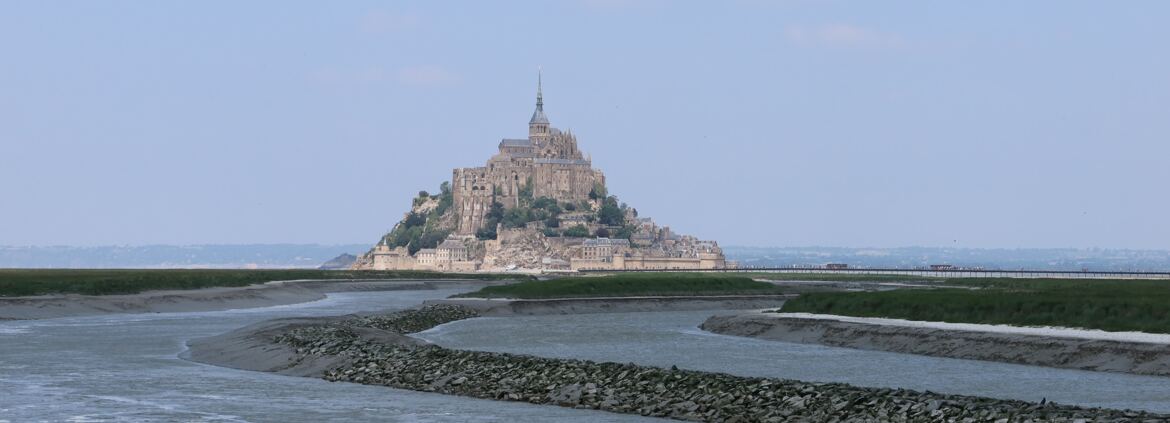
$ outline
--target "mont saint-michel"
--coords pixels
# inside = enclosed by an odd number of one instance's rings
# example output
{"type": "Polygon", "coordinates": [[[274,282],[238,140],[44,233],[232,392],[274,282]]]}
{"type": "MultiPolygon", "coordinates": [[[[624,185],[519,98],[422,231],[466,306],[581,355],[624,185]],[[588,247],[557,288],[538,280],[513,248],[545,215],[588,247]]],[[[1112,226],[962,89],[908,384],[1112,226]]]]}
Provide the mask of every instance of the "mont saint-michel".
{"type": "Polygon", "coordinates": [[[718,269],[728,267],[719,243],[676,233],[668,226],[662,226],[607,192],[605,175],[579,147],[576,135],[552,126],[544,110],[542,83],[538,76],[535,108],[528,122],[528,135],[524,138],[504,138],[498,142],[498,151],[483,166],[453,169],[451,181],[442,183],[439,194],[421,192],[413,201],[411,210],[369,251],[354,262],[354,270],[427,270],[456,272],[514,270],[547,271],[593,270],[718,269]]]}
{"type": "Polygon", "coordinates": [[[0,25],[0,188],[0,422],[205,422],[636,423],[672,420],[714,423],[985,423],[1170,422],[1170,226],[1165,181],[1170,180],[1170,56],[1165,55],[1170,2],[1013,2],[1009,11],[991,2],[864,2],[579,0],[552,2],[139,2],[5,2],[0,25]]]}

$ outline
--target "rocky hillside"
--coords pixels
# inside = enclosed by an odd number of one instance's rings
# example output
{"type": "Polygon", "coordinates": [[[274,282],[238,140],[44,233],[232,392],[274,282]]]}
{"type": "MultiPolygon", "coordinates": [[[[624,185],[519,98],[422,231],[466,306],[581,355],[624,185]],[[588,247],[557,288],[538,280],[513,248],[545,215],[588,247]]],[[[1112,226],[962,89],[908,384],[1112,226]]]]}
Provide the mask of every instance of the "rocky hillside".
{"type": "MultiPolygon", "coordinates": [[[[629,238],[635,231],[630,218],[637,215],[636,211],[618,200],[617,196],[608,196],[604,186],[598,184],[590,194],[590,200],[573,203],[568,202],[562,203],[547,197],[533,198],[529,188],[520,194],[520,205],[506,209],[504,204],[495,201],[486,217],[486,224],[476,232],[478,240],[496,240],[498,229],[536,228],[546,237],[598,237],[629,238]]],[[[456,223],[456,211],[452,206],[453,198],[448,181],[440,184],[440,193],[433,195],[423,190],[413,200],[411,211],[405,214],[390,233],[384,235],[380,241],[391,247],[407,247],[411,255],[424,248],[434,248],[455,231],[456,223]]],[[[533,254],[537,254],[536,261],[541,257],[536,251],[547,247],[540,248],[541,239],[532,239],[533,254]]],[[[522,247],[519,242],[515,248],[522,247]]]]}
{"type": "Polygon", "coordinates": [[[452,206],[453,198],[448,182],[440,184],[440,194],[432,195],[425,191],[420,191],[418,196],[413,199],[411,211],[405,214],[390,233],[384,235],[380,242],[392,247],[407,247],[411,255],[424,248],[434,248],[453,232],[455,227],[455,214],[452,206]]]}
{"type": "Polygon", "coordinates": [[[350,268],[357,260],[357,256],[348,253],[344,253],[324,263],[318,267],[318,269],[325,270],[338,270],[350,268]]]}
{"type": "Polygon", "coordinates": [[[541,260],[548,259],[569,260],[568,251],[562,249],[554,248],[547,237],[538,232],[530,232],[500,244],[498,248],[487,252],[483,258],[483,267],[489,269],[505,269],[510,267],[536,269],[544,267],[541,260]]]}

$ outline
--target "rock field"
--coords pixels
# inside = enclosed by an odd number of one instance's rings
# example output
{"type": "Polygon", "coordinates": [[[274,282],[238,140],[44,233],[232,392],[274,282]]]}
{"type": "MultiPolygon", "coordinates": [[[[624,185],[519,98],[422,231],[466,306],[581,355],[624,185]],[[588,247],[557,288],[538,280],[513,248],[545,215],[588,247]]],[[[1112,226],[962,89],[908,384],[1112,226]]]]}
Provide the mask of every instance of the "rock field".
{"type": "Polygon", "coordinates": [[[276,336],[274,341],[293,347],[301,358],[334,355],[346,356],[345,364],[325,373],[326,380],[368,384],[490,399],[526,402],[695,421],[720,422],[851,422],[874,421],[913,422],[1014,422],[1167,421],[1168,416],[1132,411],[1097,409],[895,389],[862,388],[841,384],[810,383],[790,380],[742,377],[724,374],[613,363],[544,358],[511,354],[456,350],[430,345],[372,339],[361,334],[373,329],[401,335],[425,330],[440,324],[476,316],[476,311],[455,305],[440,304],[383,316],[361,317],[314,326],[298,327],[276,336]]]}

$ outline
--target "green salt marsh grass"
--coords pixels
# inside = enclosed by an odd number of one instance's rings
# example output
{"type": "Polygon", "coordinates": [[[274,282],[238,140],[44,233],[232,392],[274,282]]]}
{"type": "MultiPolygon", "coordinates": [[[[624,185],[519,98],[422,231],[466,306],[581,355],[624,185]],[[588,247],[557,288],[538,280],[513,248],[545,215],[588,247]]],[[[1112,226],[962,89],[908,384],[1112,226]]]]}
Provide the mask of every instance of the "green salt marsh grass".
{"type": "Polygon", "coordinates": [[[357,279],[468,279],[487,280],[532,279],[522,275],[480,274],[458,274],[412,271],[371,271],[292,269],[251,270],[243,269],[0,269],[0,297],[27,296],[54,294],[73,294],[96,295],[129,294],[152,290],[179,290],[215,287],[237,287],[281,280],[315,279],[328,280],[357,279]]]}
{"type": "Polygon", "coordinates": [[[1159,280],[967,278],[943,279],[943,284],[970,288],[920,288],[865,292],[818,292],[806,294],[785,303],[780,311],[843,315],[859,317],[879,317],[942,322],[1074,327],[1118,331],[1134,331],[1170,333],[1170,281],[1159,280]]]}
{"type": "Polygon", "coordinates": [[[772,284],[753,280],[747,277],[732,275],[704,273],[623,273],[606,276],[571,277],[542,281],[527,281],[509,285],[485,287],[478,291],[459,295],[463,297],[535,299],[556,298],[646,296],[734,295],[763,294],[781,294],[781,289],[772,284]]]}

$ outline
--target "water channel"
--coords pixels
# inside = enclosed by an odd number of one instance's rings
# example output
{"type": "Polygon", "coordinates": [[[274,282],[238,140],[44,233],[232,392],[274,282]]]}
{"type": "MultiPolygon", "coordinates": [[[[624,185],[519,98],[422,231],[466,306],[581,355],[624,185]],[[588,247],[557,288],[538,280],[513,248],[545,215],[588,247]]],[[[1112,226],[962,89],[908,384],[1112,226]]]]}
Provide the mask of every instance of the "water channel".
{"type": "MultiPolygon", "coordinates": [[[[200,313],[129,314],[28,321],[0,322],[0,423],[34,421],[303,421],[500,422],[523,421],[650,421],[636,416],[457,397],[228,369],[181,360],[188,339],[220,334],[258,321],[281,317],[330,315],[411,307],[425,299],[446,297],[456,290],[332,293],[324,300],[299,305],[200,313]]],[[[1170,381],[1164,378],[1044,368],[783,343],[709,334],[695,327],[713,312],[666,312],[491,318],[480,318],[447,324],[417,335],[448,347],[667,366],[748,375],[905,388],[1038,401],[1042,398],[1063,403],[1170,412],[1170,381]]]]}
{"type": "Polygon", "coordinates": [[[442,290],[434,291],[397,291],[330,294],[326,300],[303,304],[253,309],[194,313],[130,314],[43,320],[0,322],[0,422],[206,421],[211,422],[343,422],[364,421],[413,422],[512,422],[521,421],[612,422],[653,421],[634,416],[459,397],[229,369],[189,362],[180,358],[188,339],[217,335],[259,321],[282,317],[330,315],[410,307],[426,299],[447,297],[459,291],[442,290]]]}

